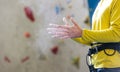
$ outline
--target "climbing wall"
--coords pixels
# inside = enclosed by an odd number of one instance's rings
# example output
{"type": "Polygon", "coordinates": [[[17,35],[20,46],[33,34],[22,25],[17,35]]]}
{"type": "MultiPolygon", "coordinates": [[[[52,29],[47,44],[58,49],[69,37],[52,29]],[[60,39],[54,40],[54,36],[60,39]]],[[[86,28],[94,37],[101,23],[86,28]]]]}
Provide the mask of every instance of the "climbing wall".
{"type": "Polygon", "coordinates": [[[53,38],[47,33],[46,28],[49,27],[49,23],[54,23],[62,25],[63,24],[62,18],[67,15],[70,15],[75,18],[75,19],[79,24],[82,28],[90,28],[84,22],[85,19],[88,15],[88,11],[86,6],[85,5],[84,0],[0,0],[0,50],[0,72],[88,72],[87,65],[86,67],[85,60],[85,55],[87,52],[87,47],[81,44],[79,44],[70,39],[62,40],[53,38]]]}

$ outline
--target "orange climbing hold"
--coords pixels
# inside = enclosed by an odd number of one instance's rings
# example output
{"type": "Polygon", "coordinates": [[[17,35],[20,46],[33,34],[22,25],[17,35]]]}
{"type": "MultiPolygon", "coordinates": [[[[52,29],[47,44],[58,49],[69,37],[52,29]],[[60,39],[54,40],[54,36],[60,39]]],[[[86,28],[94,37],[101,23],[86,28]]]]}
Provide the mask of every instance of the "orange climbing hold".
{"type": "Polygon", "coordinates": [[[29,7],[25,7],[24,10],[27,17],[29,19],[33,22],[35,21],[35,20],[32,9],[29,7]]]}
{"type": "Polygon", "coordinates": [[[29,32],[25,32],[24,35],[26,38],[30,38],[31,36],[29,32]]]}
{"type": "Polygon", "coordinates": [[[23,63],[30,59],[30,57],[28,56],[24,58],[20,61],[23,63]]]}

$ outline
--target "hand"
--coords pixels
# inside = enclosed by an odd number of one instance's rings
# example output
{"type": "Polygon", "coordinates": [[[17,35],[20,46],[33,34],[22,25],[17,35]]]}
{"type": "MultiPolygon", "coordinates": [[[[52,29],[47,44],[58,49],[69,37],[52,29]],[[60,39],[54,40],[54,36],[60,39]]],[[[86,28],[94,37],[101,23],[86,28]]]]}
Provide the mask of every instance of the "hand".
{"type": "Polygon", "coordinates": [[[67,19],[68,19],[73,23],[72,27],[67,21],[65,17],[64,16],[63,20],[65,23],[65,25],[64,25],[50,24],[50,28],[47,28],[48,32],[48,33],[52,35],[52,37],[57,38],[63,39],[70,38],[75,38],[83,36],[82,35],[82,30],[78,25],[74,19],[70,17],[68,18],[67,19]]]}

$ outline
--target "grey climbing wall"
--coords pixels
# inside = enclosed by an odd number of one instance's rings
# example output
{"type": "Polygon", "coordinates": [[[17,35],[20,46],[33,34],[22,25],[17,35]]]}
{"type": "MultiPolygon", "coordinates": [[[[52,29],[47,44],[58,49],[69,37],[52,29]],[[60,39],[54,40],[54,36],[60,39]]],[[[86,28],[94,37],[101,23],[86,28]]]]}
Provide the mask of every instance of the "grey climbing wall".
{"type": "Polygon", "coordinates": [[[70,39],[62,40],[53,38],[47,33],[46,28],[49,27],[49,23],[52,23],[63,24],[62,19],[65,16],[69,14],[69,15],[73,16],[82,28],[89,28],[89,26],[85,25],[84,22],[85,19],[88,15],[88,11],[86,7],[84,5],[84,1],[82,0],[0,0],[0,72],[88,72],[88,70],[85,61],[85,56],[88,47],[81,44],[77,43],[70,39]]]}

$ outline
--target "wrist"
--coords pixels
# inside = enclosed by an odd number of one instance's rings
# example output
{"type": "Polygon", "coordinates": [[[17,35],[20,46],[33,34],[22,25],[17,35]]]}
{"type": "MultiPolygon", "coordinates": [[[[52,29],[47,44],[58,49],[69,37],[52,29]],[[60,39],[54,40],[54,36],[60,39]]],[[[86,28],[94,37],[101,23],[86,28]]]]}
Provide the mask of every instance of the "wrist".
{"type": "Polygon", "coordinates": [[[81,38],[83,34],[83,30],[81,28],[80,36],[81,38]]]}

